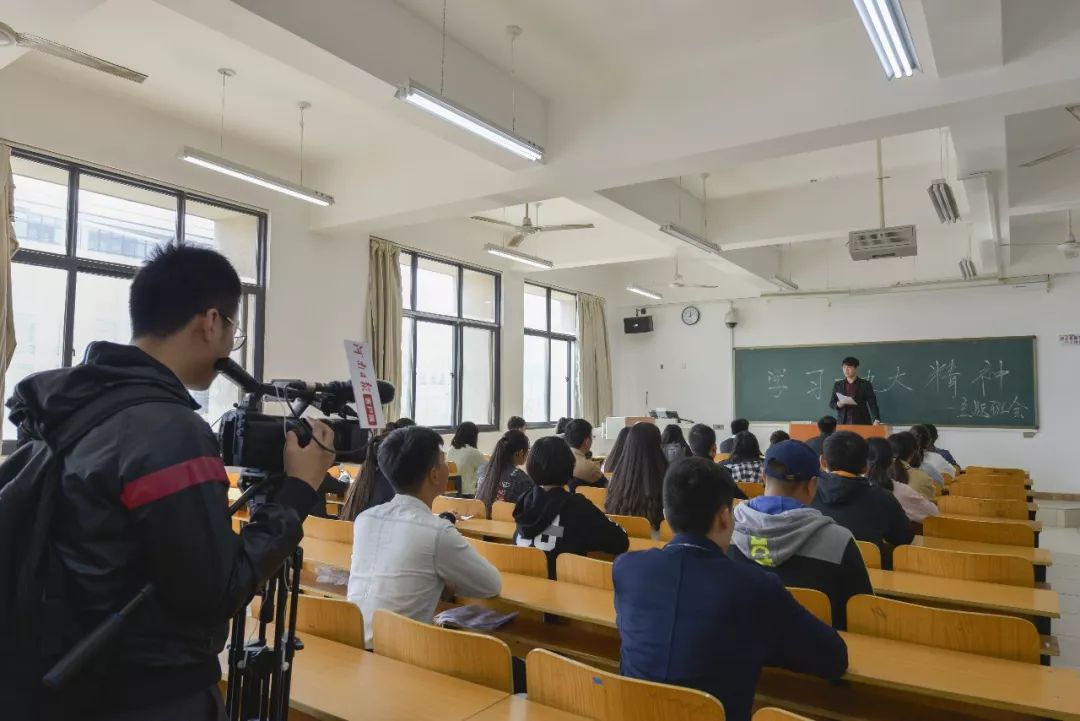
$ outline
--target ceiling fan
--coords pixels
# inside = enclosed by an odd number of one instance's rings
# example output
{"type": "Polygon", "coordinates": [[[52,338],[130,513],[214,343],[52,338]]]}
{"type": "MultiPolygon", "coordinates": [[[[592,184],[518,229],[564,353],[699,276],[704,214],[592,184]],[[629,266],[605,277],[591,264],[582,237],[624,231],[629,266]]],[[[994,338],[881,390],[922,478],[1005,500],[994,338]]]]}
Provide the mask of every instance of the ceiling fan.
{"type": "Polygon", "coordinates": [[[672,288],[687,288],[710,289],[715,289],[721,286],[712,284],[691,283],[685,282],[679,270],[679,259],[677,254],[674,258],[675,267],[673,280],[668,285],[672,288]]]}
{"type": "Polygon", "coordinates": [[[36,35],[20,33],[0,21],[0,48],[13,46],[38,51],[137,83],[141,83],[149,77],[144,74],[36,35]]]}
{"type": "MultiPolygon", "coordinates": [[[[1032,167],[1070,154],[1080,150],[1080,144],[1075,144],[1055,151],[1021,164],[1020,167],[1032,167]]],[[[1065,110],[1071,114],[1074,118],[1080,121],[1080,104],[1066,106],[1065,110]]]]}
{"type": "MultiPolygon", "coordinates": [[[[471,216],[471,219],[515,229],[515,234],[508,243],[509,247],[514,248],[518,246],[528,237],[537,233],[561,231],[591,229],[596,227],[593,223],[581,224],[567,224],[546,226],[534,224],[529,215],[528,203],[525,203],[525,215],[520,225],[516,224],[481,216],[471,216]]],[[[537,219],[539,219],[539,209],[540,203],[537,203],[537,219]]]]}

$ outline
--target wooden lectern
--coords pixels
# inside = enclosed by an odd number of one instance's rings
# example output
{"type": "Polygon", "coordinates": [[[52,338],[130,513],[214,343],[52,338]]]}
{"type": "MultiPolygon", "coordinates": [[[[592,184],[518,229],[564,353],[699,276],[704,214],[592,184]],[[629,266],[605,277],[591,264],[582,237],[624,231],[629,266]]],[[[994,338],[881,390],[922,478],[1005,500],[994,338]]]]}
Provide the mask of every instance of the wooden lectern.
{"type": "MultiPolygon", "coordinates": [[[[883,424],[879,425],[838,425],[836,431],[851,431],[867,439],[874,438],[887,438],[890,433],[889,426],[883,424]]],[[[816,423],[793,423],[789,424],[789,434],[792,439],[805,441],[820,435],[816,423]]]]}

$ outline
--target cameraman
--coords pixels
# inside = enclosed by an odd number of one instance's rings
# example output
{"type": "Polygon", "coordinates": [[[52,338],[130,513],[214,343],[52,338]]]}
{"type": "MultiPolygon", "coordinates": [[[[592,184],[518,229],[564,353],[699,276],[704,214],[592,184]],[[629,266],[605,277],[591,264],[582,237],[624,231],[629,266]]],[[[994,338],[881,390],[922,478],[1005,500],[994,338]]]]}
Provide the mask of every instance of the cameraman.
{"type": "MultiPolygon", "coordinates": [[[[135,277],[130,290],[131,346],[97,341],[88,348],[83,365],[34,375],[15,386],[11,419],[40,444],[81,409],[111,394],[146,392],[144,396],[94,425],[62,457],[62,476],[49,546],[63,579],[63,607],[72,622],[61,654],[150,582],[155,592],[124,624],[117,638],[61,692],[39,691],[38,715],[117,720],[224,719],[224,709],[217,685],[221,675],[218,656],[227,638],[227,621],[250,600],[258,584],[270,576],[299,544],[303,524],[334,455],[313,441],[301,448],[295,433],[289,433],[284,454],[285,479],[270,502],[257,509],[239,535],[233,534],[227,512],[228,479],[213,431],[194,411],[198,407],[186,389],[206,390],[216,378],[214,362],[242,346],[246,337],[236,328],[242,284],[228,260],[214,251],[191,246],[167,246],[157,251],[135,277]]],[[[333,448],[333,432],[324,424],[315,422],[312,433],[324,447],[333,448]]],[[[43,628],[57,629],[65,619],[50,619],[46,610],[43,628]]]]}

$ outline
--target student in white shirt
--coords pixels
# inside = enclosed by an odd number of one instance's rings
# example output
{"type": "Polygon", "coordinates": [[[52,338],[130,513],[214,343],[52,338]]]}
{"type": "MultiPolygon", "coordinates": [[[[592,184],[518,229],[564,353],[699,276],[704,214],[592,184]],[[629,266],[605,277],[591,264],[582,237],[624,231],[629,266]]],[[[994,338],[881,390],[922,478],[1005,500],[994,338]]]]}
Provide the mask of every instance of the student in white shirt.
{"type": "Polygon", "coordinates": [[[430,428],[414,426],[394,431],[383,440],[378,451],[378,464],[398,494],[390,501],[361,513],[355,520],[351,571],[348,586],[348,599],[360,607],[365,624],[365,647],[372,648],[372,623],[375,610],[386,609],[429,624],[439,600],[444,593],[483,598],[495,597],[501,591],[501,578],[497,569],[478,554],[449,521],[431,514],[433,499],[445,491],[448,479],[448,467],[441,448],[442,438],[430,428]]]}
{"type": "Polygon", "coordinates": [[[931,433],[926,426],[919,424],[911,427],[910,432],[917,438],[922,461],[919,465],[938,482],[942,484],[945,474],[953,478],[956,474],[956,470],[943,456],[933,450],[933,441],[931,433]]]}
{"type": "Polygon", "coordinates": [[[451,441],[451,447],[447,452],[447,460],[456,464],[458,474],[461,479],[461,494],[471,496],[476,493],[478,478],[478,470],[486,461],[483,453],[477,449],[478,435],[479,431],[477,425],[469,420],[459,424],[451,441]]]}
{"type": "Polygon", "coordinates": [[[910,468],[895,455],[895,446],[892,439],[905,434],[894,434],[890,439],[872,438],[868,440],[869,455],[867,477],[870,483],[893,493],[911,522],[920,524],[929,516],[937,516],[940,512],[937,506],[913,488],[909,483],[909,472],[914,473],[918,469],[910,468]]]}

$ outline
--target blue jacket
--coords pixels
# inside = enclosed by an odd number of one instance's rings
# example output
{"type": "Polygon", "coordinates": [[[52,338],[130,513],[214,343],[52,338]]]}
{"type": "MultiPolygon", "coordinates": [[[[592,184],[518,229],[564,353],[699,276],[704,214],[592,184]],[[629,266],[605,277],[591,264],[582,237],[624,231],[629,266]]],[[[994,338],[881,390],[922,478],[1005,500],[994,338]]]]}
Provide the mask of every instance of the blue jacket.
{"type": "Polygon", "coordinates": [[[728,720],[749,721],[761,667],[773,666],[832,679],[841,678],[848,664],[846,645],[835,630],[815,618],[790,595],[779,578],[752,564],[734,562],[708,538],[679,534],[662,549],[624,554],[616,559],[613,572],[617,624],[621,639],[621,673],[625,676],[695,688],[715,696],[723,703],[728,720]]]}

